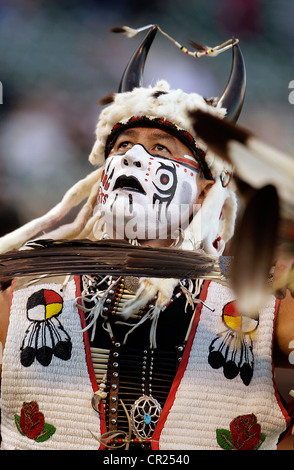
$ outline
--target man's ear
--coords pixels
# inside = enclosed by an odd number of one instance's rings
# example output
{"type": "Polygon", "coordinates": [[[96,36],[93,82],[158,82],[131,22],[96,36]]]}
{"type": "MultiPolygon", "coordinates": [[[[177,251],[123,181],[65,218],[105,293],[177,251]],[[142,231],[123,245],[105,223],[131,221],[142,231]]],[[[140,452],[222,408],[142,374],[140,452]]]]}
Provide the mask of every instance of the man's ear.
{"type": "Polygon", "coordinates": [[[202,205],[205,198],[207,194],[211,188],[215,183],[215,181],[208,180],[204,178],[199,178],[198,182],[198,186],[197,203],[202,205]]]}

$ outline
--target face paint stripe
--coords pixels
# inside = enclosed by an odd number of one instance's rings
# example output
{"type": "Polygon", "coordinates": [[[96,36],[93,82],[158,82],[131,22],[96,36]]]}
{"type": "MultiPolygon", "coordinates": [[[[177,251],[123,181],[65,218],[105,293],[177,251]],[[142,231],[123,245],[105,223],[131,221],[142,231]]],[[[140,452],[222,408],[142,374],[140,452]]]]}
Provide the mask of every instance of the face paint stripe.
{"type": "Polygon", "coordinates": [[[199,170],[199,166],[195,160],[193,159],[190,160],[190,159],[183,157],[174,157],[173,160],[183,164],[197,169],[198,170],[199,170]]]}
{"type": "MultiPolygon", "coordinates": [[[[132,148],[137,145],[140,145],[146,152],[149,156],[149,160],[154,160],[154,158],[161,158],[172,161],[178,162],[184,165],[186,165],[195,169],[199,170],[199,166],[197,162],[194,157],[187,155],[183,157],[178,157],[174,156],[174,155],[170,158],[167,157],[162,155],[150,154],[143,144],[137,143],[132,148]]],[[[130,149],[129,149],[124,152],[116,154],[116,153],[111,154],[112,156],[113,157],[118,156],[116,157],[121,157],[126,155],[130,149]]],[[[150,161],[147,162],[149,166],[153,163],[150,161]]]]}

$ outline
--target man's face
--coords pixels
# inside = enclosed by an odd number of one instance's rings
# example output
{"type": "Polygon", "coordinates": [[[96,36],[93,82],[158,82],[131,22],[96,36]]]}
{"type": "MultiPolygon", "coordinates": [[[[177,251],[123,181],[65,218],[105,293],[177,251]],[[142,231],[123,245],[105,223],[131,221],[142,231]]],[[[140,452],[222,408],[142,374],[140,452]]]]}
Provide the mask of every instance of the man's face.
{"type": "Polygon", "coordinates": [[[128,129],[120,133],[106,161],[98,193],[98,207],[106,224],[106,230],[111,237],[143,240],[176,238],[179,232],[179,228],[184,229],[195,212],[199,193],[199,170],[197,162],[189,150],[182,142],[172,135],[162,130],[155,128],[137,128],[128,129]]]}

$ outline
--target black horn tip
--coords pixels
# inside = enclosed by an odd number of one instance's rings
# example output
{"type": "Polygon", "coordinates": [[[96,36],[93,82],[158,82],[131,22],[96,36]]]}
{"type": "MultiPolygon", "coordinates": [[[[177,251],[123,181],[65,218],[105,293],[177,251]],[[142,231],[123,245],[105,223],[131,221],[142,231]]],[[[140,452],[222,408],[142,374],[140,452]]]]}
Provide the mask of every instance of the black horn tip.
{"type": "Polygon", "coordinates": [[[123,74],[119,87],[118,91],[119,93],[123,92],[132,91],[134,88],[142,86],[142,82],[145,63],[151,45],[158,29],[156,25],[153,25],[150,29],[140,45],[136,50],[130,60],[123,74]]]}
{"type": "Polygon", "coordinates": [[[232,51],[232,66],[230,76],[225,90],[218,102],[218,105],[224,108],[226,108],[227,112],[225,118],[233,122],[237,122],[237,121],[242,109],[245,96],[246,84],[246,70],[243,55],[240,48],[238,43],[233,46],[232,51]]]}

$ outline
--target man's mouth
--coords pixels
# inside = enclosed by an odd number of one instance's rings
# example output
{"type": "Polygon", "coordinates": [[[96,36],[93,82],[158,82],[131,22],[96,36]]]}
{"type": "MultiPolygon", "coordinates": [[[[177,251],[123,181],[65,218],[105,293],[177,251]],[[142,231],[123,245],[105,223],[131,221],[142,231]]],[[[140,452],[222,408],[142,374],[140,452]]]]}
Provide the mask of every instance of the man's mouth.
{"type": "Polygon", "coordinates": [[[147,194],[146,193],[143,188],[138,179],[133,176],[129,176],[123,175],[119,177],[118,177],[114,185],[114,190],[117,189],[124,189],[130,191],[134,191],[139,192],[143,194],[147,194]]]}

